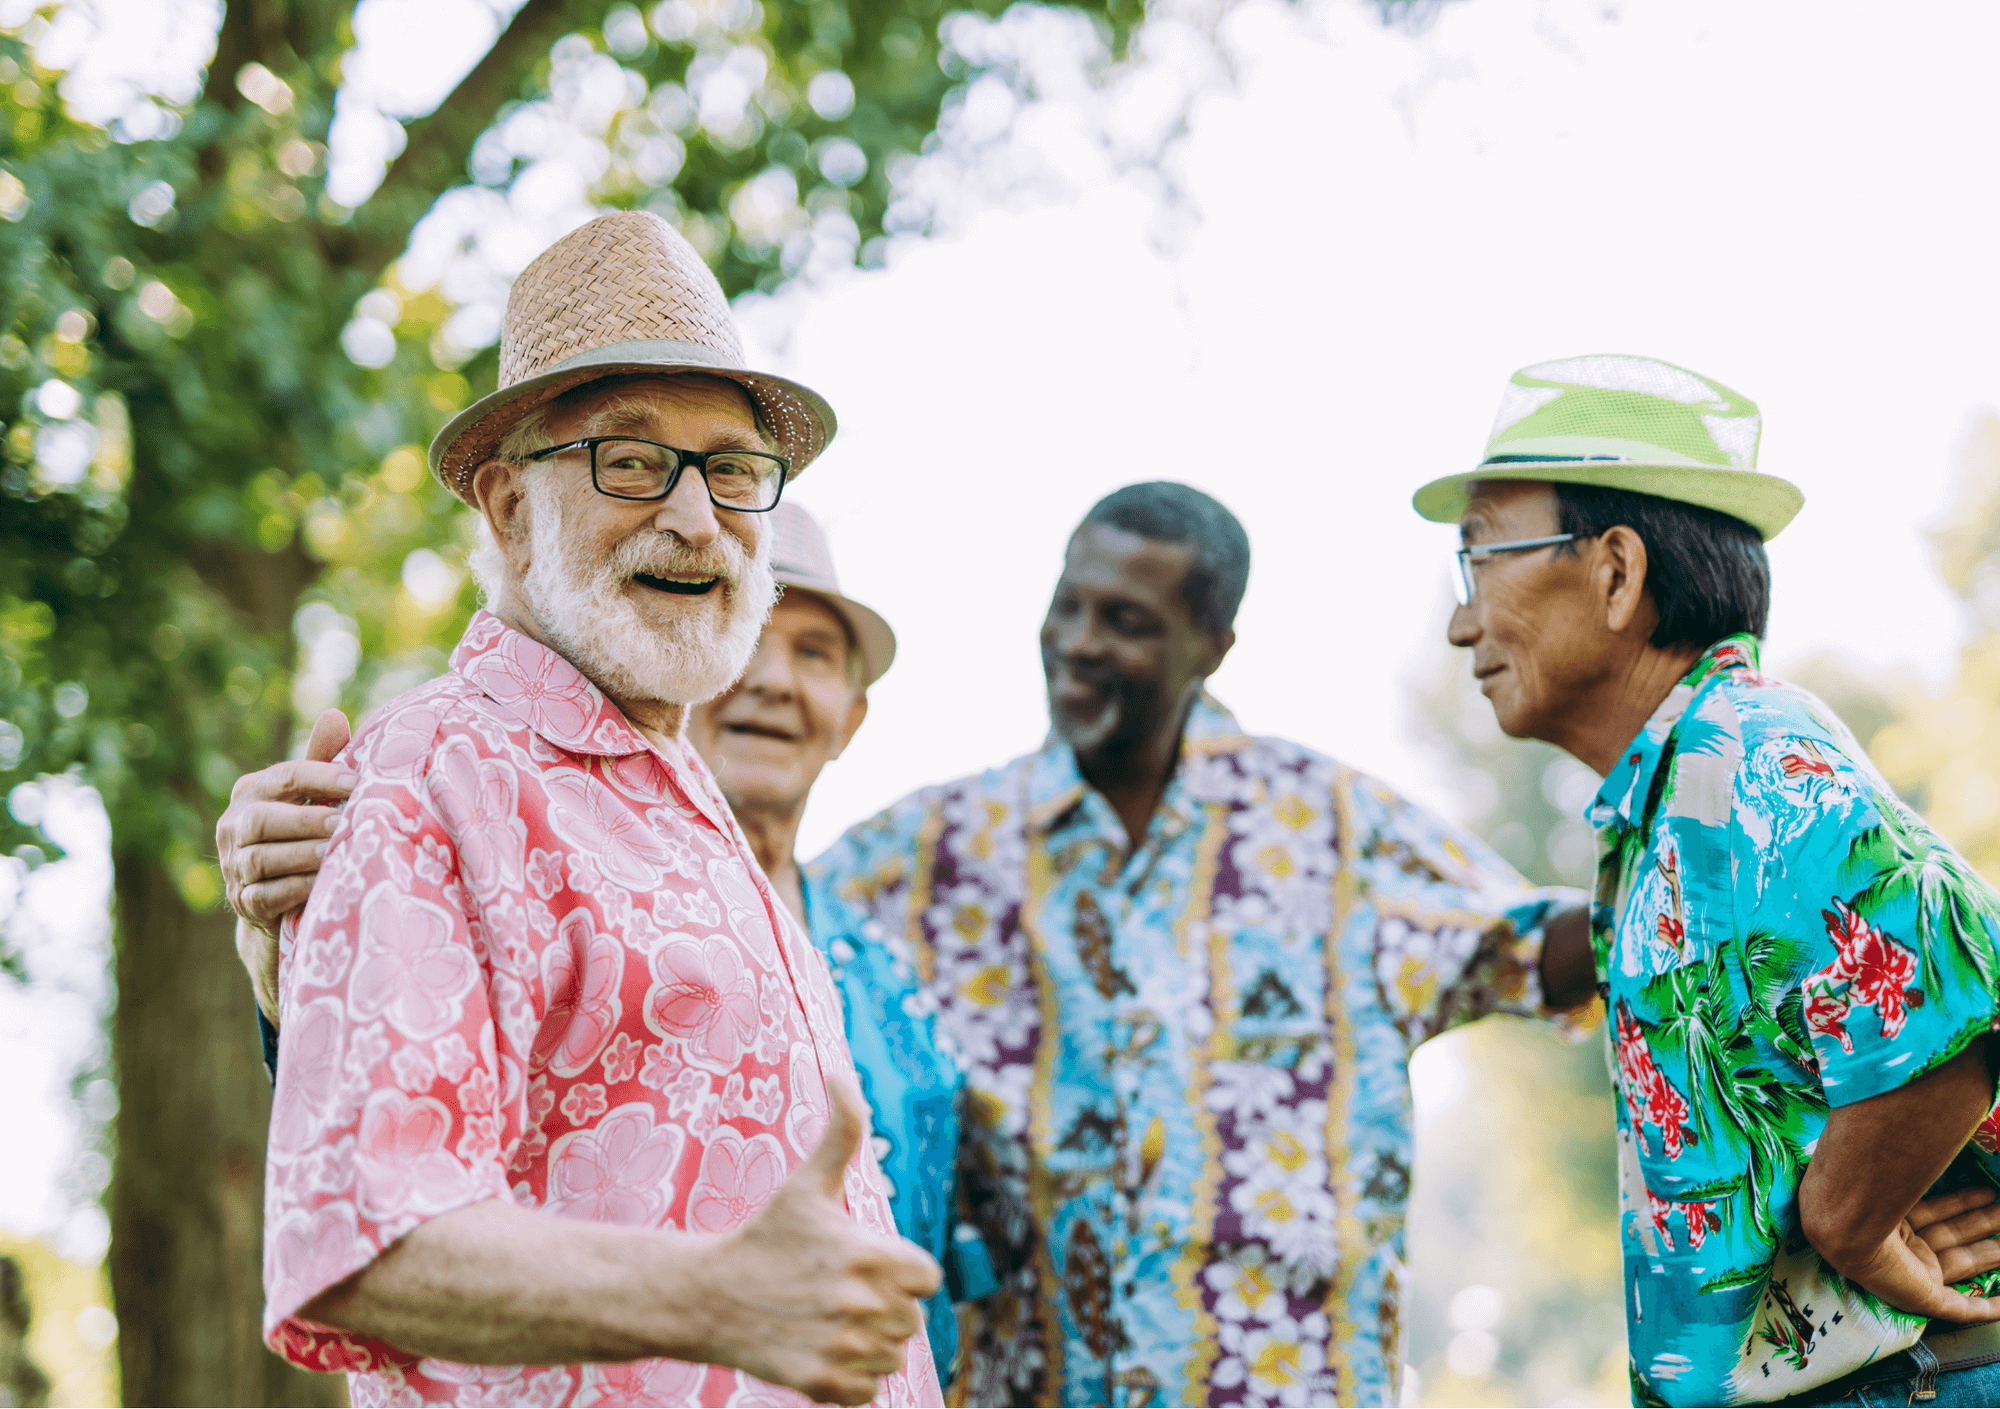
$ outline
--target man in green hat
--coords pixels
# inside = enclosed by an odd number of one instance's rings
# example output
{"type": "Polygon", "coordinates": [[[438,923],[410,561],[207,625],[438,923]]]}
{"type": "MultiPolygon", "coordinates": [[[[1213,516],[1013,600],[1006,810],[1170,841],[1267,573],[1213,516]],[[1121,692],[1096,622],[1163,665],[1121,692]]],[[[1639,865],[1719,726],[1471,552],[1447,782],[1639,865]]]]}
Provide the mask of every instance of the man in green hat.
{"type": "Polygon", "coordinates": [[[1635,1401],[1666,1404],[1863,1403],[1889,1393],[1938,1404],[2000,1403],[1999,1231],[2000,1138],[1987,1033],[1996,1025],[2000,896],[1891,792],[1845,725],[1813,695],[1758,673],[1771,581],[1764,546],[1803,506],[1799,489],[1755,468],[1761,418],[1752,401],[1705,377],[1654,359],[1599,354],[1530,366],[1513,377],[1482,463],[1417,491],[1419,513],[1460,527],[1459,602],[1449,626],[1506,733],[1560,745],[1605,779],[1588,810],[1601,853],[1592,931],[1595,967],[1609,1012],[1617,1095],[1626,1309],[1635,1401]]]}

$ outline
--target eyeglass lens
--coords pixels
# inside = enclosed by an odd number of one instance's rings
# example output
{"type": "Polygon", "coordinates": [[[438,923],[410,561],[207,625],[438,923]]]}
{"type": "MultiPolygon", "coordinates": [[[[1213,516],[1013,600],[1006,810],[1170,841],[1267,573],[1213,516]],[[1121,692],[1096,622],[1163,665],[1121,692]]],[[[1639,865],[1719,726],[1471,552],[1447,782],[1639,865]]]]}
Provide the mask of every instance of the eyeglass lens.
{"type": "MultiPolygon", "coordinates": [[[[671,448],[647,442],[614,440],[600,442],[594,447],[596,484],[601,492],[625,498],[648,499],[660,497],[681,459],[671,448]]],[[[748,509],[764,509],[773,505],[782,486],[784,465],[777,457],[747,451],[714,453],[707,457],[705,471],[708,492],[717,503],[748,509]]]]}

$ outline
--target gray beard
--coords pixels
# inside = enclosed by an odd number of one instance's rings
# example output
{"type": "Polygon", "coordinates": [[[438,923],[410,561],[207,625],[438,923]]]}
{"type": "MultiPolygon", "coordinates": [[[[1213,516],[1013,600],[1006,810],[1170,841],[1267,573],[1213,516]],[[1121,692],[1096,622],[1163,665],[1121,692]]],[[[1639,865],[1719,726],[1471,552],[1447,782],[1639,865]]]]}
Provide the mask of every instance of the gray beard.
{"type": "Polygon", "coordinates": [[[766,550],[751,558],[732,535],[723,532],[709,549],[695,551],[671,534],[636,533],[619,544],[606,561],[594,566],[577,560],[574,543],[563,531],[561,505],[553,484],[546,479],[528,487],[532,564],[521,582],[523,598],[555,650],[616,700],[694,705],[719,696],[739,679],[751,660],[777,595],[766,550]],[[652,574],[713,574],[721,580],[711,591],[724,593],[722,625],[714,630],[705,619],[678,620],[663,629],[646,622],[622,590],[635,571],[652,574]]]}

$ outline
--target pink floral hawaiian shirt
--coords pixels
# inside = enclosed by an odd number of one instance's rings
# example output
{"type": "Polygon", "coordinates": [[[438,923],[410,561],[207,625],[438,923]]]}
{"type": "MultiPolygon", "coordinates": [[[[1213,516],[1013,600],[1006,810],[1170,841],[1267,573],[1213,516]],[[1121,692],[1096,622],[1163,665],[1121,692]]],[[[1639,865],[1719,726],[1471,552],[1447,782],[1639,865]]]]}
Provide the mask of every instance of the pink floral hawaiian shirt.
{"type": "MultiPolygon", "coordinates": [[[[428,1219],[488,1198],[598,1223],[721,1234],[747,1221],[813,1148],[828,1119],[827,1074],[852,1071],[836,995],[818,953],[775,898],[710,775],[690,750],[684,767],[666,762],[573,665],[484,612],[474,617],[444,676],[390,704],[362,727],[345,756],[360,777],[302,918],[287,924],[281,946],[281,1047],[267,1167],[265,1336],[279,1354],[316,1370],[348,1370],[355,1404],[804,1404],[803,1398],[727,1368],[667,1361],[547,1367],[471,1366],[426,1359],[301,1319],[297,1310],[428,1219]]],[[[938,1404],[942,1396],[923,1336],[914,1338],[905,1371],[883,1380],[882,1404],[938,1404]]],[[[880,1173],[867,1156],[847,1171],[847,1207],[864,1228],[895,1232],[880,1173]]]]}

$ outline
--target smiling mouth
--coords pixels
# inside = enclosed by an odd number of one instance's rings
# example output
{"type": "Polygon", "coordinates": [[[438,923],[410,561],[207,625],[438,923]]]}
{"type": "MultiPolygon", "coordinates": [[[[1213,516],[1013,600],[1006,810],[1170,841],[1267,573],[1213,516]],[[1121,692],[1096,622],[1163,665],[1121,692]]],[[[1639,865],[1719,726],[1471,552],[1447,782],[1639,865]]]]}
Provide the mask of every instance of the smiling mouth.
{"type": "Polygon", "coordinates": [[[632,581],[657,591],[683,595],[703,595],[716,585],[720,578],[713,576],[659,576],[643,573],[635,573],[632,581]]]}
{"type": "Polygon", "coordinates": [[[728,723],[723,725],[724,731],[734,735],[764,738],[788,743],[794,741],[794,735],[775,728],[751,723],[728,723]]]}

